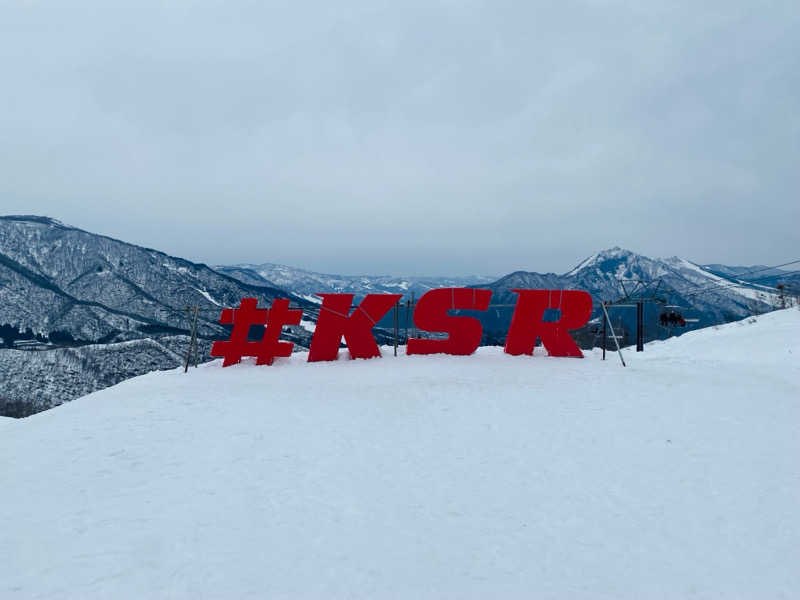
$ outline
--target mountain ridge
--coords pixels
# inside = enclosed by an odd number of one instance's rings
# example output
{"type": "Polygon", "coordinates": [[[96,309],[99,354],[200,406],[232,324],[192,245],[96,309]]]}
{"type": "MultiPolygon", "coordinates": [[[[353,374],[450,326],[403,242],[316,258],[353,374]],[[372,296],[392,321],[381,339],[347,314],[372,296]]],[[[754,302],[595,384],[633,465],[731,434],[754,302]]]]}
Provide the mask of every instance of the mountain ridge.
{"type": "Polygon", "coordinates": [[[202,311],[199,318],[201,335],[218,335],[224,330],[217,324],[219,307],[236,304],[242,296],[256,296],[270,301],[276,297],[290,297],[302,306],[311,306],[308,302],[280,288],[243,282],[213,269],[204,263],[197,263],[156,250],[86,231],[47,217],[16,215],[0,217],[0,271],[4,285],[0,289],[0,322],[46,335],[57,330],[84,342],[96,342],[110,335],[118,340],[135,337],[142,326],[163,327],[170,330],[187,328],[185,306],[198,305],[202,311]],[[96,309],[106,314],[91,314],[98,323],[92,332],[66,317],[77,308],[96,309]],[[39,307],[38,318],[28,313],[27,306],[41,296],[51,296],[55,310],[39,307]]]}
{"type": "Polygon", "coordinates": [[[368,293],[401,293],[405,296],[409,296],[413,293],[417,298],[430,289],[441,287],[458,287],[491,282],[493,277],[475,275],[465,276],[405,276],[383,275],[347,275],[323,273],[276,263],[266,262],[257,264],[251,263],[240,263],[232,265],[220,265],[213,267],[221,272],[245,281],[262,281],[269,282],[276,286],[291,290],[310,301],[319,303],[320,299],[314,295],[321,293],[354,293],[356,303],[368,293]]]}

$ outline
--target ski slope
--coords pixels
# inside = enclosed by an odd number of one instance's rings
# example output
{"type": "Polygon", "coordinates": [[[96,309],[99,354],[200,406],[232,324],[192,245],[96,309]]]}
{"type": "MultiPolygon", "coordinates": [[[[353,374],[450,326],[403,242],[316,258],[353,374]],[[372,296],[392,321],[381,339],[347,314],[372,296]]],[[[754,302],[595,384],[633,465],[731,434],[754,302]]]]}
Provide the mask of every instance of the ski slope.
{"type": "Polygon", "coordinates": [[[628,369],[612,353],[604,363],[594,351],[585,360],[506,356],[498,348],[483,348],[470,357],[393,357],[388,347],[381,359],[308,364],[301,353],[267,367],[244,364],[222,369],[217,361],[183,374],[181,370],[144,375],[20,421],[0,420],[0,598],[792,598],[800,587],[800,310],[786,310],[648,345],[642,355],[627,351],[628,369]]]}

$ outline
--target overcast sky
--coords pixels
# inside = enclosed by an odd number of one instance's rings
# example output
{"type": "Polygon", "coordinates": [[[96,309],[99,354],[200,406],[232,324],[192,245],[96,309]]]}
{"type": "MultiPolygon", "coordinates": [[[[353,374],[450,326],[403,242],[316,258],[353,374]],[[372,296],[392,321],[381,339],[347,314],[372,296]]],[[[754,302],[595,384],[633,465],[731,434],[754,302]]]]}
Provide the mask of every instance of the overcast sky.
{"type": "Polygon", "coordinates": [[[0,0],[0,214],[42,214],[90,230],[206,263],[279,262],[331,273],[502,274],[515,269],[564,272],[594,251],[617,244],[651,256],[680,255],[699,262],[775,264],[800,257],[800,3],[747,1],[631,2],[434,1],[246,2],[0,0]]]}

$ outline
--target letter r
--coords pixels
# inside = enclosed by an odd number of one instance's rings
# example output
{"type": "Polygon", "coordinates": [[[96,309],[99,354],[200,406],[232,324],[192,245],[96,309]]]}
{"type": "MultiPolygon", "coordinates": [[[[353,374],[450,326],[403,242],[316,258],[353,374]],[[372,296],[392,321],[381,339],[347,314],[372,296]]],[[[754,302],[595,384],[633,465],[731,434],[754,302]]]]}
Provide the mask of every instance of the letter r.
{"type": "Polygon", "coordinates": [[[568,332],[586,325],[589,320],[592,310],[592,298],[587,292],[576,290],[544,290],[512,289],[518,296],[506,342],[505,352],[513,355],[532,354],[538,336],[550,356],[562,356],[583,357],[582,352],[568,332]],[[561,310],[561,318],[555,322],[543,322],[544,311],[549,308],[561,310]]]}

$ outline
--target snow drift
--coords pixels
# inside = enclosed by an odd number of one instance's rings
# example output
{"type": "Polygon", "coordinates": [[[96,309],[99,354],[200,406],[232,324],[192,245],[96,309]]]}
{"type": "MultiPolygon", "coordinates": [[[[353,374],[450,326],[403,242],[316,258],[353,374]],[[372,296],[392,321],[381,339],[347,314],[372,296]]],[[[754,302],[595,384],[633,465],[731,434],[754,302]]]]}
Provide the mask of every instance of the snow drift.
{"type": "Polygon", "coordinates": [[[266,368],[244,364],[222,370],[217,360],[185,375],[179,370],[145,375],[20,421],[0,420],[0,507],[0,597],[93,597],[446,598],[767,598],[792,597],[800,587],[800,311],[786,310],[648,345],[644,354],[629,353],[626,370],[612,353],[604,363],[595,351],[584,360],[506,356],[497,348],[482,348],[471,357],[392,356],[388,348],[381,359],[308,364],[300,353],[266,368]]]}

